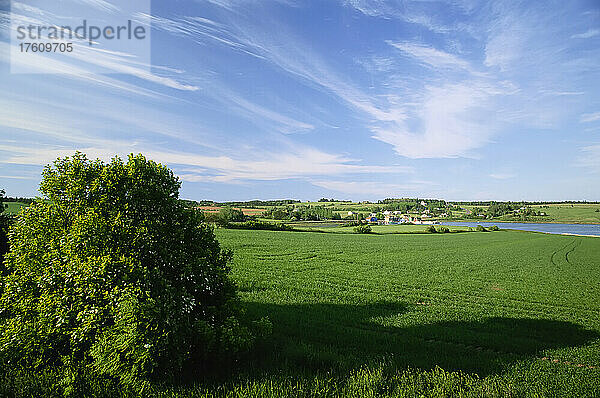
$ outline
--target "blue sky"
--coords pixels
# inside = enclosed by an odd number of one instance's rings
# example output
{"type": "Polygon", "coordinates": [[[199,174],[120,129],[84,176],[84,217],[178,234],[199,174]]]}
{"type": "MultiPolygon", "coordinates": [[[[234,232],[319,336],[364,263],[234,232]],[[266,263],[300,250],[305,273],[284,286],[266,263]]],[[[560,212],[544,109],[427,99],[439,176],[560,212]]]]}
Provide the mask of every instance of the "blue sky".
{"type": "MultiPolygon", "coordinates": [[[[103,159],[140,152],[171,167],[182,180],[182,198],[228,200],[295,198],[304,200],[328,197],[369,201],[389,197],[433,197],[451,200],[600,200],[600,4],[596,1],[479,1],[277,0],[185,0],[152,2],[152,74],[145,65],[112,57],[98,50],[85,61],[109,66],[114,74],[10,74],[9,1],[0,0],[0,185],[11,195],[36,195],[43,165],[78,150],[103,159]]],[[[43,15],[41,10],[12,1],[12,13],[43,15]]],[[[113,0],[61,0],[79,2],[100,8],[119,4],[113,0]]]]}

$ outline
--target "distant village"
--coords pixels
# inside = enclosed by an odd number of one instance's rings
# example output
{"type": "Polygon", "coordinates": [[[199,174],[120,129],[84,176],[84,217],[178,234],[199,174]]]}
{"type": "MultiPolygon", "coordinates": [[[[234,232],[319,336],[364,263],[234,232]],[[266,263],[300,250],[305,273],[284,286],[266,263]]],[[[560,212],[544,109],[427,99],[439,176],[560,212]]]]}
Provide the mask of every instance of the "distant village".
{"type": "MultiPolygon", "coordinates": [[[[378,213],[371,213],[363,220],[371,224],[385,225],[402,224],[424,224],[426,225],[439,224],[439,221],[435,220],[428,220],[431,216],[429,209],[425,209],[421,215],[413,215],[404,213],[401,211],[385,211],[379,214],[383,217],[378,217],[378,213]]],[[[354,216],[356,213],[352,211],[348,211],[348,216],[354,216]]],[[[445,212],[439,215],[439,217],[444,218],[448,216],[445,212]]],[[[423,201],[420,201],[421,206],[426,207],[427,203],[423,201]]]]}

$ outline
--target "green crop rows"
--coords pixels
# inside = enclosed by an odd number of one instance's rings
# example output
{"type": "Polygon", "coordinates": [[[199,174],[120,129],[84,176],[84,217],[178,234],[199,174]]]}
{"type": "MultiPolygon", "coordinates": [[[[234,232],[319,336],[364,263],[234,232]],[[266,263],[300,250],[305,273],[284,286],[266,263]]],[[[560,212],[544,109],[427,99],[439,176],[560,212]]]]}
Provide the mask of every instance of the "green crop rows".
{"type": "MultiPolygon", "coordinates": [[[[479,376],[471,390],[475,395],[487,392],[502,395],[594,394],[600,387],[600,239],[507,231],[493,233],[356,235],[350,234],[217,230],[223,245],[235,250],[233,274],[240,287],[244,306],[250,316],[269,316],[274,326],[272,339],[259,358],[254,359],[252,367],[277,376],[278,383],[292,383],[304,377],[315,377],[334,391],[348,384],[355,371],[386,373],[380,393],[390,394],[408,388],[404,379],[433,377],[437,365],[446,371],[464,371],[462,383],[479,376]],[[402,373],[411,368],[409,376],[402,373]]],[[[444,390],[446,382],[456,376],[446,375],[431,382],[444,390]]],[[[313,384],[306,382],[300,383],[306,388],[313,384]]]]}

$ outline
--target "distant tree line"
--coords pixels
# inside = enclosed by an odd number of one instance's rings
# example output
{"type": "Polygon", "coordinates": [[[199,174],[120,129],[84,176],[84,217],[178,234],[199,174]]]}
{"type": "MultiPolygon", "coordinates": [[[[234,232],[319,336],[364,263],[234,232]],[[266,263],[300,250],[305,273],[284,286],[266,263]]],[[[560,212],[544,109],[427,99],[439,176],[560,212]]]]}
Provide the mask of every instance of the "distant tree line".
{"type": "Polygon", "coordinates": [[[276,206],[283,206],[302,202],[300,200],[288,199],[283,199],[281,200],[260,200],[240,201],[224,202],[220,202],[205,200],[200,201],[186,200],[190,205],[197,206],[207,206],[230,207],[242,207],[251,208],[255,207],[276,206]]]}
{"type": "Polygon", "coordinates": [[[332,198],[330,199],[326,198],[322,198],[317,201],[319,202],[333,202],[348,203],[352,203],[352,201],[350,200],[340,200],[332,198]]]}
{"type": "Polygon", "coordinates": [[[3,197],[3,201],[6,202],[19,202],[29,204],[33,203],[35,200],[35,198],[17,197],[3,197]]]}
{"type": "Polygon", "coordinates": [[[267,201],[259,200],[244,201],[234,202],[215,202],[215,205],[222,206],[247,207],[250,208],[252,207],[273,206],[278,206],[289,205],[302,202],[300,200],[288,199],[281,200],[265,200],[267,201]]]}
{"type": "Polygon", "coordinates": [[[519,205],[519,207],[524,206],[536,205],[559,204],[600,204],[600,202],[596,201],[577,201],[570,200],[566,201],[508,201],[504,202],[492,201],[469,201],[451,202],[455,205],[480,206],[489,206],[493,204],[501,203],[508,204],[519,205]]]}
{"type": "Polygon", "coordinates": [[[334,220],[341,220],[341,215],[333,210],[333,209],[320,206],[310,206],[296,206],[298,207],[291,206],[279,207],[268,210],[262,215],[265,217],[280,220],[307,221],[334,220]]]}
{"type": "Polygon", "coordinates": [[[490,205],[485,209],[478,207],[474,207],[470,215],[466,214],[462,218],[481,217],[491,219],[500,217],[517,218],[522,220],[526,220],[530,217],[537,217],[546,215],[544,212],[535,210],[531,207],[523,203],[511,202],[490,202],[490,205]]]}

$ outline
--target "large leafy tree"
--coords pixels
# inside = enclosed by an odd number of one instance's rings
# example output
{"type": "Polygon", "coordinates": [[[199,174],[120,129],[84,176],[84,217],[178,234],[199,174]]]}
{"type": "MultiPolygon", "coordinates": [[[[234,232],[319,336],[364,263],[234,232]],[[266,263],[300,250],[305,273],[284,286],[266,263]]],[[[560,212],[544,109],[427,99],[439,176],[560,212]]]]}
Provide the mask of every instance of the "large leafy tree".
{"type": "Polygon", "coordinates": [[[126,383],[138,386],[157,378],[173,376],[191,361],[200,366],[216,354],[244,348],[250,341],[249,331],[235,319],[236,296],[234,286],[228,277],[230,253],[220,248],[211,228],[203,222],[200,213],[187,209],[178,199],[179,181],[167,167],[131,154],[126,163],[117,157],[109,163],[89,160],[80,152],[73,156],[60,159],[44,169],[40,190],[45,198],[21,212],[10,234],[10,251],[6,257],[7,276],[2,279],[0,303],[0,355],[4,363],[32,368],[85,369],[101,374],[113,376],[126,383]]]}

